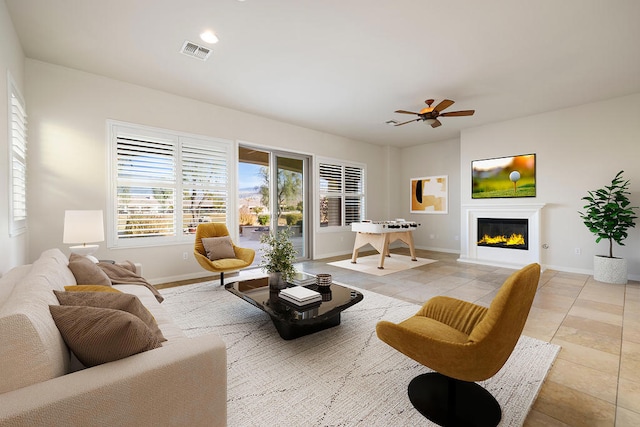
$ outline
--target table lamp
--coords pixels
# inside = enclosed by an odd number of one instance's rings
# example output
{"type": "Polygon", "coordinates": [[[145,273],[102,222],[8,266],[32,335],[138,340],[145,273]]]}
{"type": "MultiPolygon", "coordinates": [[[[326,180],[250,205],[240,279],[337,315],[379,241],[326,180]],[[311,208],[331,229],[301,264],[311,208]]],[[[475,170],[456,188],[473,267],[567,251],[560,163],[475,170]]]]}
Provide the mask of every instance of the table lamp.
{"type": "Polygon", "coordinates": [[[94,253],[100,246],[96,244],[86,244],[104,241],[103,210],[66,210],[65,214],[63,238],[63,243],[68,244],[78,244],[70,247],[71,252],[84,256],[88,256],[94,253]]]}

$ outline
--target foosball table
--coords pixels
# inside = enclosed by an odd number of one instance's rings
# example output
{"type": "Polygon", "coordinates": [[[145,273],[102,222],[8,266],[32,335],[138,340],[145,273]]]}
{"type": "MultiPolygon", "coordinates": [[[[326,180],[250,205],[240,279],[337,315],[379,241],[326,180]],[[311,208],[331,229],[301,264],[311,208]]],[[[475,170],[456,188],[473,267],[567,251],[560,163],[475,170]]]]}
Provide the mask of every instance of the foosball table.
{"type": "Polygon", "coordinates": [[[400,220],[394,221],[364,221],[351,224],[352,231],[356,232],[356,236],[351,263],[357,263],[358,250],[367,244],[373,246],[380,254],[380,259],[378,269],[384,269],[384,258],[390,256],[389,251],[389,245],[398,239],[409,246],[412,261],[417,261],[415,254],[412,232],[421,224],[415,222],[400,220]]]}

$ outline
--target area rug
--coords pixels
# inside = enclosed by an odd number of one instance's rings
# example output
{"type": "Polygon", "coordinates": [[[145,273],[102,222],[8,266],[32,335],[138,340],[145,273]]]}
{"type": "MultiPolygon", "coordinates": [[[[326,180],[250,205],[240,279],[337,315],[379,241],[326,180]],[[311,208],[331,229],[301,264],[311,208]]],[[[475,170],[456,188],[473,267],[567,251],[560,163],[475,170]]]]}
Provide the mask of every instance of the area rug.
{"type": "MultiPolygon", "coordinates": [[[[363,290],[364,300],[342,312],[342,325],[290,341],[281,340],[268,315],[212,282],[160,290],[165,299],[163,305],[189,337],[214,331],[221,335],[227,346],[228,368],[228,423],[229,427],[298,425],[319,426],[433,426],[412,407],[407,394],[407,386],[412,378],[429,370],[380,341],[375,334],[375,324],[382,319],[398,322],[416,313],[419,306],[363,290]]],[[[503,410],[502,426],[521,426],[559,350],[559,346],[523,336],[504,367],[497,375],[481,384],[495,396],[503,410]]]]}
{"type": "Polygon", "coordinates": [[[330,265],[352,270],[377,276],[382,276],[436,262],[436,260],[421,258],[417,258],[417,261],[412,261],[410,256],[392,254],[391,257],[386,257],[384,263],[384,269],[377,269],[380,259],[380,255],[376,254],[357,258],[357,263],[351,263],[351,259],[327,263],[330,265]]]}

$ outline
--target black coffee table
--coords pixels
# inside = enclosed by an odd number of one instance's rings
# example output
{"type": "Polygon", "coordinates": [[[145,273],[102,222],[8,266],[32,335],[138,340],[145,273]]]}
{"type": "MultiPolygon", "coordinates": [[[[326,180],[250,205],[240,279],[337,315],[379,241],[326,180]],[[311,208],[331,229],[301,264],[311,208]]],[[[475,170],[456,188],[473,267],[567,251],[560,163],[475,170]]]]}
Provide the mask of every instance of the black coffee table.
{"type": "Polygon", "coordinates": [[[346,287],[332,283],[328,289],[322,290],[316,285],[309,285],[304,287],[319,291],[322,296],[322,301],[306,306],[297,306],[278,297],[279,291],[270,289],[267,277],[240,281],[226,284],[225,289],[269,314],[278,332],[283,339],[288,340],[293,339],[339,325],[341,321],[341,312],[351,306],[359,302],[363,299],[362,293],[346,287]]]}

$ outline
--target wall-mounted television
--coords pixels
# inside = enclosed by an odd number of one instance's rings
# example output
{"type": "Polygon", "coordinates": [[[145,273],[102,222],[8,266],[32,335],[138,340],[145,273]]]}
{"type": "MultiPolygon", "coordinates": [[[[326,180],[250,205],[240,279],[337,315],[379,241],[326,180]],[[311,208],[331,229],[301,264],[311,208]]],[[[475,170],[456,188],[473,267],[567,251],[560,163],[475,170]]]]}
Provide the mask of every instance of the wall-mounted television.
{"type": "Polygon", "coordinates": [[[495,198],[536,197],[536,154],[531,154],[519,155],[477,160],[472,160],[472,199],[495,198]]]}

